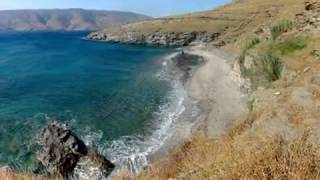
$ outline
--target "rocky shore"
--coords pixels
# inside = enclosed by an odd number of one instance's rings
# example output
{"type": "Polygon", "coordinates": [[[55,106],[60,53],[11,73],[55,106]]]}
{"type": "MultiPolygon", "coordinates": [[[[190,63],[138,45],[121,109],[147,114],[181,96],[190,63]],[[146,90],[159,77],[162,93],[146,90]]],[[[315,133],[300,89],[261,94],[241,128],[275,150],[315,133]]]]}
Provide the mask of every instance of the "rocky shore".
{"type": "Polygon", "coordinates": [[[53,120],[48,123],[48,126],[43,129],[42,130],[39,137],[39,142],[40,148],[37,154],[37,160],[39,161],[39,165],[35,172],[37,174],[49,174],[54,176],[58,175],[64,179],[68,179],[72,178],[79,179],[87,179],[88,176],[91,180],[99,179],[103,179],[109,176],[112,171],[116,166],[108,160],[102,155],[93,147],[89,147],[70,130],[67,125],[54,120],[53,120]],[[92,170],[95,170],[94,175],[90,174],[92,170]],[[85,166],[81,165],[85,163],[85,166]],[[85,173],[79,173],[80,171],[85,173]]]}
{"type": "Polygon", "coordinates": [[[148,35],[142,33],[134,32],[121,33],[101,32],[93,32],[87,36],[87,39],[91,40],[111,42],[113,43],[136,44],[146,45],[165,46],[186,46],[194,42],[202,42],[206,43],[211,42],[215,40],[219,37],[220,33],[197,32],[158,32],[152,33],[148,35]]]}

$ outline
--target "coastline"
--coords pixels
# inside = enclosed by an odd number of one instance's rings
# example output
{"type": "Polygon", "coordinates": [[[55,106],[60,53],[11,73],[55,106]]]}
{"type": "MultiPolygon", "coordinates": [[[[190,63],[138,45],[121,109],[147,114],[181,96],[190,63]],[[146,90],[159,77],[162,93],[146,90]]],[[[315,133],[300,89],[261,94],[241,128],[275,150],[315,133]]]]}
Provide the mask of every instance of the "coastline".
{"type": "MultiPolygon", "coordinates": [[[[241,92],[241,89],[243,82],[237,69],[232,68],[235,62],[235,57],[228,54],[221,49],[216,49],[212,47],[208,47],[205,43],[195,44],[195,45],[177,49],[182,52],[193,56],[197,56],[203,59],[203,62],[201,62],[190,70],[190,74],[188,78],[184,79],[183,85],[186,95],[184,104],[185,108],[184,112],[180,114],[174,125],[173,133],[168,137],[160,148],[149,156],[150,164],[166,158],[169,153],[176,147],[196,134],[202,134],[210,138],[216,138],[224,134],[233,124],[236,118],[241,114],[246,112],[247,108],[246,104],[247,100],[247,95],[241,92]]],[[[175,53],[167,58],[171,60],[180,53],[175,53]]]]}

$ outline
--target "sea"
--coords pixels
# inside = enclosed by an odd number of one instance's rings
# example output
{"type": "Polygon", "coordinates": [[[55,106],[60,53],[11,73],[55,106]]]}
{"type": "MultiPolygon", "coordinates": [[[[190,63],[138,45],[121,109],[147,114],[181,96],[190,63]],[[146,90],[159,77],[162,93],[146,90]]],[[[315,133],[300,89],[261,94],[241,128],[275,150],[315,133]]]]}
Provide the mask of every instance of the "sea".
{"type": "Polygon", "coordinates": [[[45,127],[48,121],[54,119],[66,123],[87,145],[95,147],[119,167],[127,169],[133,172],[138,172],[149,164],[148,155],[156,152],[167,139],[180,114],[185,110],[184,101],[186,93],[182,85],[176,77],[169,75],[166,60],[169,54],[176,53],[177,49],[134,45],[114,44],[110,43],[89,41],[83,38],[90,32],[0,32],[0,164],[9,166],[15,169],[29,170],[37,167],[36,152],[39,147],[37,142],[41,128],[45,127]]]}

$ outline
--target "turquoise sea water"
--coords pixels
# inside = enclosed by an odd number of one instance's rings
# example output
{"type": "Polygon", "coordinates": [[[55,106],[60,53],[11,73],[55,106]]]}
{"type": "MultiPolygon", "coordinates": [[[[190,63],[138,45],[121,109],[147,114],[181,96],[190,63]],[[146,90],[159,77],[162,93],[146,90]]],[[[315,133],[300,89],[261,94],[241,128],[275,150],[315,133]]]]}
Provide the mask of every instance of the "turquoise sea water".
{"type": "Polygon", "coordinates": [[[168,100],[168,93],[172,87],[166,80],[160,78],[156,75],[162,67],[161,57],[173,51],[171,49],[102,43],[83,40],[84,32],[38,32],[26,33],[0,32],[0,164],[7,164],[13,167],[20,168],[30,167],[30,164],[35,164],[35,155],[37,134],[49,118],[55,118],[69,124],[74,130],[79,135],[89,143],[96,143],[104,152],[117,151],[118,157],[123,153],[132,157],[132,153],[142,153],[136,149],[137,142],[131,139],[140,139],[139,143],[143,143],[145,138],[152,134],[155,116],[159,115],[160,107],[164,107],[168,100]]]}

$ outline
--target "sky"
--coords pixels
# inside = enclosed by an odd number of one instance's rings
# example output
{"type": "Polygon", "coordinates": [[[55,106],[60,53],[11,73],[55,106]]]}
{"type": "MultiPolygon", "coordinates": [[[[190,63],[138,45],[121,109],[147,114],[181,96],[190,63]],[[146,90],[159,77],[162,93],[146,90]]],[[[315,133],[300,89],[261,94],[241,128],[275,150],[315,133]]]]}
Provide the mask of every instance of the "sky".
{"type": "Polygon", "coordinates": [[[0,10],[17,9],[51,9],[58,8],[62,9],[67,8],[74,8],[95,9],[112,10],[129,11],[143,14],[155,17],[167,16],[199,11],[208,10],[212,9],[215,7],[222,5],[231,1],[232,0],[0,0],[0,10]]]}

